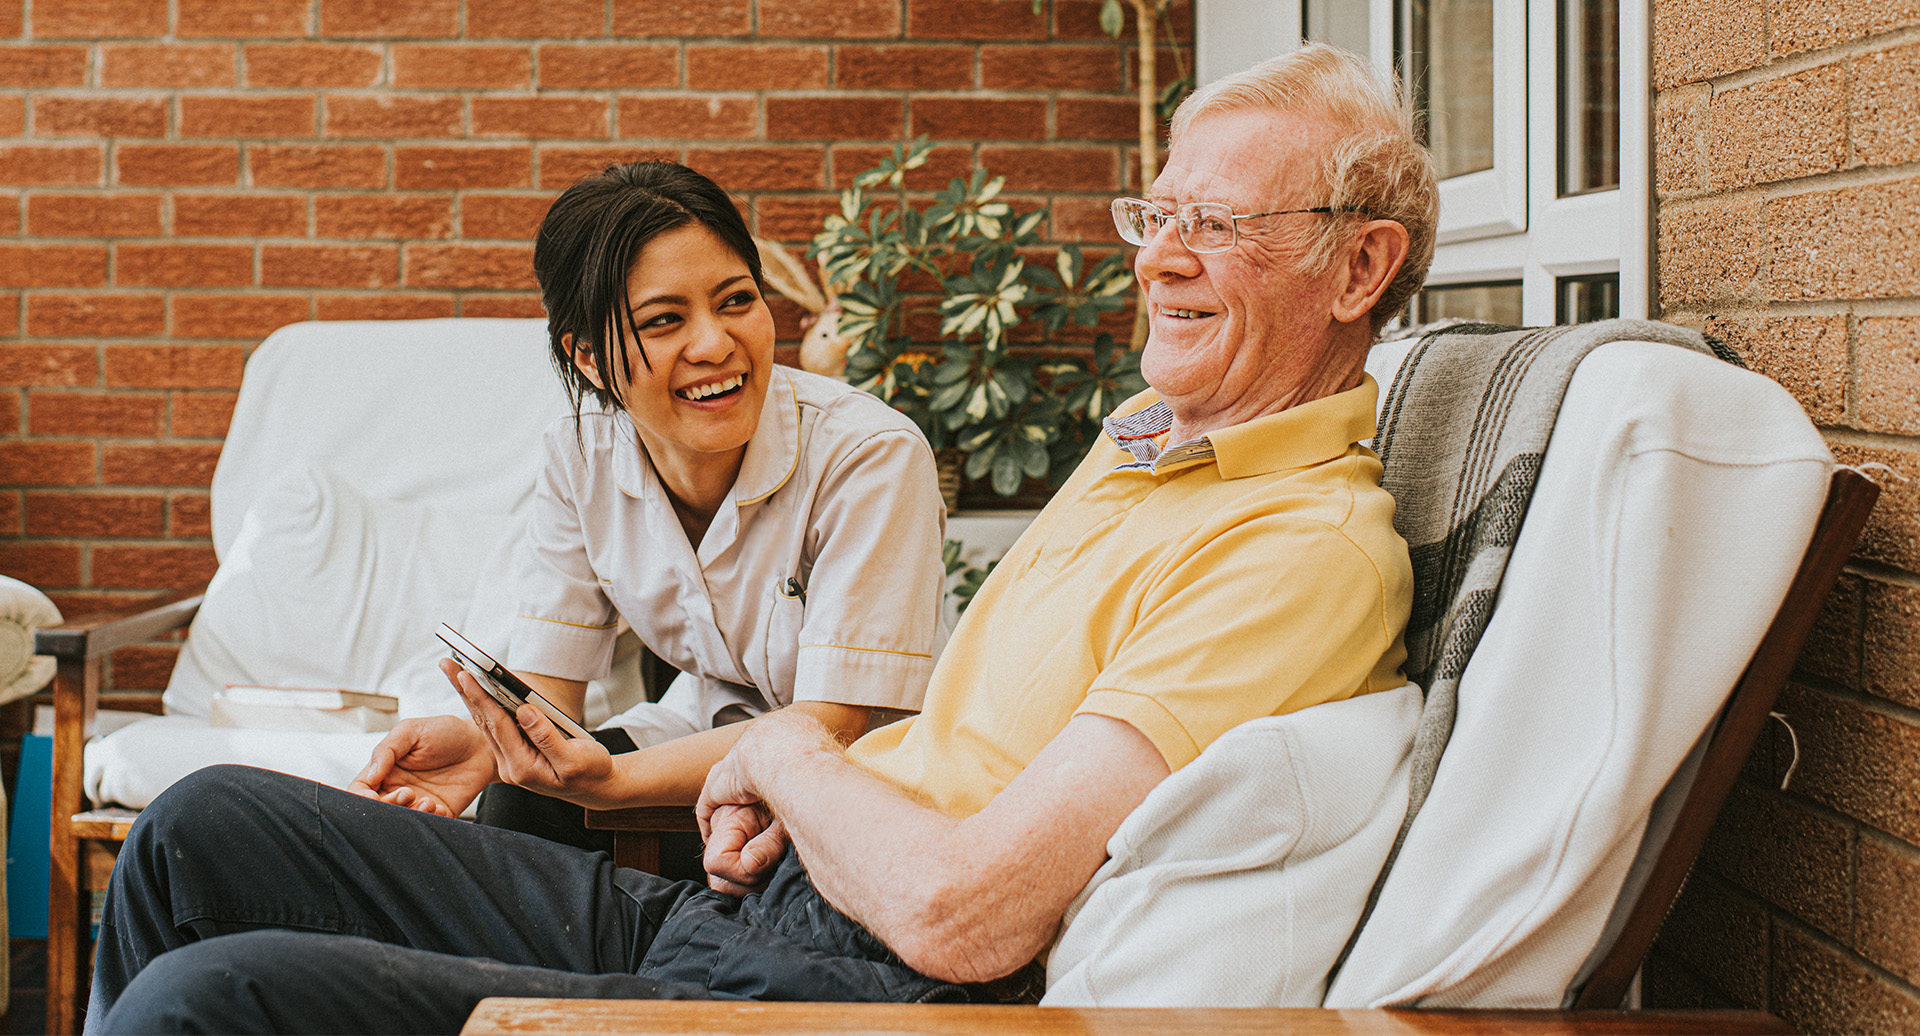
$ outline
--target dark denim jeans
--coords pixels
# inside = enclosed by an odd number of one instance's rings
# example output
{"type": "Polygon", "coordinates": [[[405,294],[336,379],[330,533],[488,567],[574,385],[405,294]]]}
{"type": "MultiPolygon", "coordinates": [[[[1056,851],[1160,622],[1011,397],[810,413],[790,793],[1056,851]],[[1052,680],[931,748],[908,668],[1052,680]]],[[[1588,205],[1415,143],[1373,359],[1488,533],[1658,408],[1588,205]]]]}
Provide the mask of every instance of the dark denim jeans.
{"type": "Polygon", "coordinates": [[[486,996],[914,1001],[975,999],[980,991],[923,977],[817,895],[798,858],[790,853],[765,891],[741,899],[611,865],[610,859],[531,836],[393,807],[275,772],[224,765],[202,770],[177,783],[140,815],[115,867],[100,934],[87,1029],[102,1032],[456,1033],[475,1004],[486,996]]]}

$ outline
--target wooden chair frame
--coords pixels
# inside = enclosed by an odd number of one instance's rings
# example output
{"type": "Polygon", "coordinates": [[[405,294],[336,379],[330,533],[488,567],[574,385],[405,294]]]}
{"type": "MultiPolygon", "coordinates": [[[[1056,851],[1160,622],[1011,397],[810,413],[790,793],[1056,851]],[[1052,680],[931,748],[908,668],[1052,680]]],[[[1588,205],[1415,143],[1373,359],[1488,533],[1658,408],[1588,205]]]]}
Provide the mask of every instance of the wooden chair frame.
{"type": "MultiPolygon", "coordinates": [[[[1579,1016],[1558,1012],[1372,1012],[1223,1009],[1172,1012],[1076,1011],[1052,1008],[934,1007],[891,1008],[920,1014],[875,1014],[873,1024],[893,1031],[1132,1033],[1190,1031],[1218,1036],[1250,1030],[1337,1033],[1361,1029],[1424,1032],[1484,1031],[1490,1026],[1513,1032],[1568,1031],[1572,1018],[1592,1019],[1591,1032],[1782,1031],[1769,1015],[1716,1011],[1705,1029],[1670,1011],[1647,1015],[1639,1021],[1606,1022],[1618,1007],[1691,868],[1881,491],[1869,478],[1844,467],[1833,473],[1825,506],[1787,596],[1725,707],[1673,829],[1617,938],[1575,1000],[1579,1016]]],[[[90,915],[84,886],[88,844],[121,842],[131,824],[126,818],[84,813],[83,754],[99,702],[102,659],[119,647],[141,643],[186,625],[198,610],[204,586],[169,594],[37,632],[34,651],[57,659],[48,914],[47,1031],[77,1032],[86,1005],[90,915]]],[[[468,1032],[652,1031],[703,1032],[763,1031],[760,1021],[785,1031],[826,1031],[849,1020],[848,1007],[808,1005],[676,1005],[664,1015],[662,1006],[618,1001],[489,1001],[476,1011],[468,1032]]],[[[624,865],[659,866],[659,831],[693,830],[690,810],[639,808],[590,813],[589,825],[616,831],[616,855],[624,865]]]]}

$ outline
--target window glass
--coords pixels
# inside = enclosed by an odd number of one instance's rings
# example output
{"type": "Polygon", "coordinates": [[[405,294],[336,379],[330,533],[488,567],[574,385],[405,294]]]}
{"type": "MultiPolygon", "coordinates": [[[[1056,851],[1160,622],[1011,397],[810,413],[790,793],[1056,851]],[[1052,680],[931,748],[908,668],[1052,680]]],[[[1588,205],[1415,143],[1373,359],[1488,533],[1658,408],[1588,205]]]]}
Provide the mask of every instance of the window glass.
{"type": "Polygon", "coordinates": [[[1406,77],[1416,109],[1425,112],[1428,143],[1436,158],[1441,179],[1492,168],[1494,164],[1493,0],[1404,0],[1402,18],[1405,34],[1406,77]]]}
{"type": "Polygon", "coordinates": [[[1447,318],[1456,318],[1507,325],[1520,325],[1522,321],[1522,284],[1518,280],[1428,287],[1417,295],[1413,306],[1415,323],[1424,323],[1447,318]]]}
{"type": "Polygon", "coordinates": [[[1369,4],[1355,0],[1305,0],[1302,4],[1302,37],[1308,40],[1325,43],[1362,55],[1369,53],[1370,43],[1369,4]]]}
{"type": "Polygon", "coordinates": [[[1619,43],[1619,0],[1559,0],[1559,89],[1561,112],[1558,122],[1560,183],[1558,192],[1561,196],[1620,186],[1619,43]]]}
{"type": "Polygon", "coordinates": [[[1615,273],[1557,278],[1556,323],[1580,323],[1613,318],[1619,315],[1619,275],[1615,273]]]}

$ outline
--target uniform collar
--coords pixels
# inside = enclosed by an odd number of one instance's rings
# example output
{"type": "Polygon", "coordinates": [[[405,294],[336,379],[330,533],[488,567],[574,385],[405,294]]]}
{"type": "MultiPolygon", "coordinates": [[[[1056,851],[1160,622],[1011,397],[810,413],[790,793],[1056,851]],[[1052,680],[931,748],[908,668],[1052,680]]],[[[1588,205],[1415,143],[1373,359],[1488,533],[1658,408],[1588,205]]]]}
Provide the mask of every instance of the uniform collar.
{"type": "Polygon", "coordinates": [[[1138,459],[1125,467],[1149,467],[1158,473],[1212,461],[1223,479],[1234,479],[1311,466],[1341,456],[1352,445],[1374,435],[1378,385],[1371,375],[1364,375],[1361,383],[1353,388],[1269,415],[1219,429],[1189,443],[1175,444],[1151,457],[1141,457],[1139,445],[1142,434],[1162,434],[1170,428],[1172,413],[1150,389],[1123,404],[1106,423],[1105,432],[1115,445],[1128,450],[1138,459]]]}
{"type": "MultiPolygon", "coordinates": [[[[795,470],[800,450],[800,425],[797,392],[787,371],[776,366],[772,369],[759,423],[747,444],[731,495],[736,506],[760,502],[783,486],[795,470]]],[[[628,497],[642,498],[649,487],[659,488],[659,477],[645,457],[629,415],[623,409],[612,412],[624,447],[614,451],[613,459],[617,484],[628,497]]]]}

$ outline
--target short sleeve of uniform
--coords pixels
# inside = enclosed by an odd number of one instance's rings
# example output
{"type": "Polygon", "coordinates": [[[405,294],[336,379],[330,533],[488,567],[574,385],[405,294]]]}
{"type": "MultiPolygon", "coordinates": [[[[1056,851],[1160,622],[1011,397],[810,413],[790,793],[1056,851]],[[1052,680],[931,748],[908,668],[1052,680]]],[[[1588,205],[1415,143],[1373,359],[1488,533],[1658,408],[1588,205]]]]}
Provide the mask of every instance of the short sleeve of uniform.
{"type": "Polygon", "coordinates": [[[1290,712],[1363,691],[1377,663],[1392,644],[1397,628],[1388,615],[1388,592],[1380,570],[1364,550],[1334,525],[1296,517],[1267,515],[1227,529],[1174,563],[1143,599],[1139,618],[1075,712],[1101,714],[1129,723],[1153,742],[1172,769],[1179,769],[1225,731],[1251,718],[1290,712]]]}
{"type": "Polygon", "coordinates": [[[815,700],[915,711],[920,709],[944,631],[939,620],[945,581],[941,560],[945,515],[931,451],[916,431],[904,428],[873,432],[853,443],[835,460],[818,489],[807,537],[816,552],[799,632],[794,700],[815,700]]]}
{"type": "Polygon", "coordinates": [[[587,468],[568,420],[550,427],[546,436],[547,459],[538,482],[528,530],[517,552],[515,570],[519,608],[513,622],[508,662],[512,668],[571,680],[589,680],[604,677],[610,670],[618,618],[589,560],[576,501],[587,468]]]}

